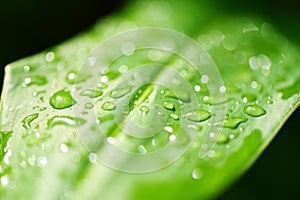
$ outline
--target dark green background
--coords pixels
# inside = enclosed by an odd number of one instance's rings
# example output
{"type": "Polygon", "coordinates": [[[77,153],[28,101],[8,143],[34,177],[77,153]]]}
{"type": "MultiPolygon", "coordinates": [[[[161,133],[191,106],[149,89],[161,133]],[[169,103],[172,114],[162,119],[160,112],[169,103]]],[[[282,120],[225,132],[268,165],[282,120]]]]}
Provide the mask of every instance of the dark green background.
{"type": "MultiPolygon", "coordinates": [[[[109,13],[118,11],[127,2],[120,0],[53,0],[49,1],[39,0],[0,0],[0,62],[1,70],[0,72],[1,86],[3,78],[3,70],[5,65],[15,60],[38,52],[58,43],[87,28],[95,22],[100,17],[109,13]]],[[[262,199],[300,199],[300,133],[299,129],[300,121],[300,110],[298,109],[287,122],[271,144],[262,155],[250,170],[224,194],[219,199],[245,200],[262,199]]],[[[300,7],[296,0],[265,1],[253,0],[220,0],[216,4],[222,12],[229,12],[262,16],[276,26],[291,42],[300,47],[300,7]]]]}

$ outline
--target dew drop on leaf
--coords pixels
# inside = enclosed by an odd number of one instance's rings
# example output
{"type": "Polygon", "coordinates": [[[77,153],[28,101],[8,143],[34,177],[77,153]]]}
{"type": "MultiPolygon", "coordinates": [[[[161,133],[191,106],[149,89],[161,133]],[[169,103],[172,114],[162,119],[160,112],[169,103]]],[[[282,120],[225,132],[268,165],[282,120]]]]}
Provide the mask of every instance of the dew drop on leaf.
{"type": "Polygon", "coordinates": [[[149,107],[144,105],[140,107],[140,111],[144,114],[142,115],[146,115],[149,111],[149,107]]]}
{"type": "Polygon", "coordinates": [[[104,103],[101,108],[104,110],[111,111],[109,110],[114,110],[116,106],[115,105],[115,104],[109,101],[108,101],[104,103]]]}
{"type": "Polygon", "coordinates": [[[63,109],[68,108],[77,103],[72,97],[69,91],[64,90],[60,90],[56,92],[50,97],[50,101],[49,102],[51,106],[55,109],[63,109]]]}
{"type": "Polygon", "coordinates": [[[81,118],[79,118],[68,116],[55,116],[51,118],[50,118],[47,123],[47,125],[51,128],[58,125],[75,126],[81,125],[85,123],[87,121],[81,118]]]}
{"type": "Polygon", "coordinates": [[[170,115],[172,119],[177,120],[179,119],[179,116],[177,114],[173,113],[170,114],[170,115]]]}
{"type": "Polygon", "coordinates": [[[33,85],[37,85],[39,86],[44,85],[48,82],[46,78],[43,76],[28,76],[30,77],[26,77],[23,82],[22,85],[25,87],[33,85]]]}
{"type": "Polygon", "coordinates": [[[29,129],[31,128],[31,122],[35,120],[37,117],[38,119],[39,114],[37,113],[33,114],[27,116],[22,120],[23,124],[23,127],[28,130],[29,129]]]}
{"type": "Polygon", "coordinates": [[[169,110],[174,110],[175,109],[173,103],[169,102],[163,102],[164,109],[165,108],[169,110]]]}
{"type": "Polygon", "coordinates": [[[187,119],[195,122],[199,122],[204,121],[210,118],[211,117],[211,113],[205,110],[194,110],[196,111],[192,111],[186,114],[185,113],[185,117],[187,117],[187,119]]]}
{"type": "Polygon", "coordinates": [[[131,87],[122,87],[124,88],[119,88],[115,90],[110,93],[110,97],[115,98],[115,99],[123,97],[125,95],[131,91],[131,87]]]}
{"type": "Polygon", "coordinates": [[[247,119],[246,118],[238,117],[233,117],[229,118],[224,119],[224,121],[222,122],[217,122],[213,125],[218,126],[222,126],[226,128],[235,129],[240,125],[238,124],[240,124],[247,121],[247,119]]]}
{"type": "Polygon", "coordinates": [[[249,115],[253,117],[258,117],[263,115],[266,114],[266,111],[261,107],[257,105],[248,105],[244,107],[244,112],[249,115]]]}
{"type": "Polygon", "coordinates": [[[198,180],[203,176],[202,171],[198,168],[197,168],[193,170],[192,174],[192,178],[198,180]]]}
{"type": "Polygon", "coordinates": [[[91,103],[86,103],[85,105],[85,109],[91,109],[95,106],[91,103]]]}
{"type": "Polygon", "coordinates": [[[91,98],[95,98],[100,96],[104,93],[100,90],[95,90],[87,89],[83,91],[79,94],[82,96],[86,96],[91,98]]]}

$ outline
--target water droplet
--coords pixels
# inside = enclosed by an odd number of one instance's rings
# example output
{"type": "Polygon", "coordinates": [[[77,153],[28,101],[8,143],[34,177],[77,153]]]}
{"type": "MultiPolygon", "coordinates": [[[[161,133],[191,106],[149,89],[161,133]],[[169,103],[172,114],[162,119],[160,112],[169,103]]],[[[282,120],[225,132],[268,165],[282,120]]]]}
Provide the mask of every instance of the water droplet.
{"type": "Polygon", "coordinates": [[[206,75],[202,75],[201,78],[201,82],[205,84],[208,83],[209,79],[210,78],[206,75]]]}
{"type": "Polygon", "coordinates": [[[39,167],[45,167],[47,165],[48,161],[46,157],[44,156],[42,156],[37,159],[37,163],[39,167]]]}
{"type": "Polygon", "coordinates": [[[201,88],[199,85],[196,85],[195,84],[194,89],[196,92],[200,92],[201,88]]]}
{"type": "Polygon", "coordinates": [[[31,122],[35,120],[37,117],[38,119],[39,114],[37,113],[33,114],[27,116],[22,120],[23,126],[25,129],[29,130],[31,127],[31,122]]]}
{"type": "Polygon", "coordinates": [[[70,71],[67,75],[66,77],[66,81],[70,84],[73,84],[82,82],[88,79],[90,76],[86,74],[80,74],[80,75],[79,77],[78,73],[74,71],[70,71]]]}
{"type": "Polygon", "coordinates": [[[24,88],[25,87],[33,85],[37,85],[39,86],[44,85],[48,82],[46,78],[43,76],[28,76],[30,77],[26,77],[23,82],[22,84],[24,88]]]}
{"type": "Polygon", "coordinates": [[[168,102],[163,102],[163,107],[169,110],[175,110],[175,108],[173,104],[174,103],[168,102]]]}
{"type": "Polygon", "coordinates": [[[86,109],[91,109],[95,106],[91,103],[86,103],[85,106],[86,109]]]}
{"type": "Polygon", "coordinates": [[[123,73],[127,72],[128,68],[127,65],[121,65],[119,68],[119,72],[122,73],[123,73]]]}
{"type": "Polygon", "coordinates": [[[144,106],[144,105],[140,107],[140,111],[144,114],[142,115],[146,115],[149,111],[149,107],[148,106],[144,106]]]}
{"type": "Polygon", "coordinates": [[[95,90],[87,89],[83,91],[79,94],[82,96],[86,96],[91,98],[95,98],[100,96],[104,93],[100,90],[95,89],[97,90],[95,90]]]}
{"type": "Polygon", "coordinates": [[[225,121],[217,122],[213,125],[218,126],[222,126],[226,128],[235,129],[240,125],[238,124],[240,124],[247,121],[247,119],[246,118],[238,117],[230,117],[232,118],[227,118],[223,120],[225,121]]]}
{"type": "Polygon", "coordinates": [[[50,97],[50,102],[49,102],[51,106],[55,109],[63,109],[68,108],[77,103],[72,97],[69,91],[64,90],[60,90],[56,92],[50,97]]]}
{"type": "Polygon", "coordinates": [[[123,97],[125,95],[131,91],[131,87],[128,86],[126,87],[119,88],[115,90],[110,93],[110,97],[115,98],[115,99],[123,97]]]}
{"type": "Polygon", "coordinates": [[[164,128],[167,132],[172,133],[173,132],[173,128],[170,126],[165,126],[164,128]]]}
{"type": "Polygon", "coordinates": [[[250,102],[254,102],[256,99],[256,95],[252,94],[248,93],[250,94],[244,94],[242,97],[242,101],[245,103],[250,102]]]}
{"type": "Polygon", "coordinates": [[[115,105],[115,104],[109,101],[108,101],[104,103],[101,108],[108,111],[113,110],[114,110],[116,106],[115,105]]]}
{"type": "Polygon", "coordinates": [[[266,111],[261,107],[257,105],[248,105],[244,107],[244,112],[249,115],[254,117],[258,117],[263,115],[266,114],[266,111]]]}
{"type": "Polygon", "coordinates": [[[196,111],[192,111],[186,114],[185,113],[185,117],[187,117],[187,119],[193,121],[197,122],[201,122],[206,120],[210,118],[211,117],[211,113],[205,110],[194,110],[196,111]]]}
{"type": "Polygon", "coordinates": [[[192,178],[198,180],[203,176],[203,175],[202,171],[198,168],[197,168],[193,170],[192,174],[192,178]]]}
{"type": "Polygon", "coordinates": [[[242,28],[242,32],[245,33],[255,31],[259,31],[259,29],[256,25],[248,23],[246,24],[244,24],[242,28]]]}
{"type": "Polygon", "coordinates": [[[99,82],[101,83],[98,83],[97,88],[102,89],[104,89],[108,87],[109,86],[105,83],[103,82],[99,82]]]}
{"type": "Polygon", "coordinates": [[[0,181],[2,185],[3,186],[7,186],[9,182],[9,178],[8,180],[7,176],[2,176],[0,180],[0,181]]]}
{"type": "Polygon", "coordinates": [[[66,144],[62,144],[60,145],[60,149],[63,153],[67,153],[68,151],[69,150],[67,145],[66,144]]]}
{"type": "Polygon", "coordinates": [[[224,93],[226,91],[226,87],[224,86],[220,86],[219,88],[219,92],[224,93]]]}
{"type": "Polygon", "coordinates": [[[235,50],[237,47],[237,42],[236,37],[230,34],[227,34],[223,41],[223,44],[224,48],[230,51],[235,50]]]}
{"type": "Polygon", "coordinates": [[[90,153],[89,156],[89,161],[92,163],[96,163],[97,161],[97,154],[95,153],[90,153]]]}
{"type": "Polygon", "coordinates": [[[227,143],[229,141],[229,137],[228,134],[224,133],[221,133],[218,138],[217,141],[217,143],[224,144],[222,143],[227,143]]]}
{"type": "Polygon", "coordinates": [[[170,114],[170,115],[172,119],[177,120],[179,119],[179,116],[177,114],[173,113],[170,114]]]}
{"type": "Polygon", "coordinates": [[[176,135],[170,135],[169,138],[170,141],[175,141],[176,139],[176,135]]]}
{"type": "Polygon", "coordinates": [[[55,56],[56,55],[52,52],[48,52],[45,56],[46,61],[48,62],[52,62],[54,60],[55,56]]]}
{"type": "Polygon", "coordinates": [[[57,125],[75,126],[81,125],[85,123],[87,121],[81,118],[79,118],[68,116],[55,116],[51,118],[50,118],[47,123],[47,125],[51,128],[57,125]]]}

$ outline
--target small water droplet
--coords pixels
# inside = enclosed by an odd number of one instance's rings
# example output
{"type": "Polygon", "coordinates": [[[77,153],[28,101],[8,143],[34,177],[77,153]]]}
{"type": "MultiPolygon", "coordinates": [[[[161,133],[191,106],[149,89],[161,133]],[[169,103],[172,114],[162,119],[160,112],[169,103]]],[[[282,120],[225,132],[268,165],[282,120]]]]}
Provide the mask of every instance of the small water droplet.
{"type": "Polygon", "coordinates": [[[149,107],[148,106],[144,106],[144,105],[140,107],[140,111],[144,114],[142,115],[146,115],[149,111],[149,107]]]}
{"type": "Polygon", "coordinates": [[[247,121],[247,119],[246,118],[238,117],[230,117],[232,118],[227,118],[223,120],[225,121],[217,122],[213,125],[218,126],[222,126],[226,128],[235,129],[240,125],[238,124],[240,124],[247,121]]]}
{"type": "Polygon", "coordinates": [[[124,87],[116,89],[110,93],[110,97],[115,98],[115,99],[123,97],[125,95],[131,91],[131,87],[127,86],[128,87],[124,87]]]}
{"type": "Polygon", "coordinates": [[[194,89],[196,92],[200,92],[201,88],[199,85],[196,85],[195,84],[194,89]]]}
{"type": "Polygon", "coordinates": [[[91,109],[95,106],[93,104],[88,102],[88,103],[85,104],[85,109],[91,109]]]}
{"type": "Polygon", "coordinates": [[[194,110],[196,111],[192,111],[184,115],[189,120],[197,122],[201,122],[206,120],[210,118],[211,117],[211,113],[205,110],[194,110]]]}
{"type": "Polygon", "coordinates": [[[4,186],[4,187],[8,185],[9,183],[9,178],[8,180],[7,176],[2,176],[0,180],[2,186],[4,186]]]}
{"type": "Polygon", "coordinates": [[[81,125],[85,123],[87,121],[81,118],[79,118],[68,116],[55,116],[51,118],[50,118],[47,123],[47,125],[51,128],[58,125],[75,126],[81,125]]]}
{"type": "Polygon", "coordinates": [[[97,90],[87,89],[85,90],[84,90],[79,94],[82,96],[86,96],[91,98],[95,98],[100,96],[104,93],[100,90],[95,89],[97,90]]]}
{"type": "Polygon", "coordinates": [[[242,101],[245,103],[250,102],[254,102],[256,99],[256,95],[252,94],[248,93],[250,94],[244,94],[242,97],[242,101]]]}
{"type": "Polygon", "coordinates": [[[170,126],[165,126],[164,128],[167,132],[172,133],[173,132],[173,128],[170,126]]]}
{"type": "Polygon", "coordinates": [[[27,116],[22,120],[23,126],[25,129],[29,130],[31,127],[31,122],[38,118],[39,114],[37,113],[33,114],[27,116]]]}
{"type": "Polygon", "coordinates": [[[115,105],[115,104],[109,101],[108,101],[104,103],[101,108],[108,111],[113,110],[114,110],[116,106],[115,105]]]}
{"type": "Polygon", "coordinates": [[[109,86],[105,83],[103,82],[99,82],[101,83],[98,83],[97,88],[102,89],[104,89],[108,87],[109,86]]]}
{"type": "Polygon", "coordinates": [[[119,72],[122,73],[123,73],[127,72],[128,68],[127,65],[121,65],[119,68],[119,72]]]}
{"type": "Polygon", "coordinates": [[[256,25],[248,23],[246,24],[244,24],[242,28],[242,32],[245,33],[255,31],[259,31],[259,29],[256,25]]]}
{"type": "Polygon", "coordinates": [[[201,78],[201,82],[205,84],[208,83],[209,79],[210,78],[206,75],[202,75],[201,78]]]}
{"type": "Polygon", "coordinates": [[[192,174],[192,178],[198,180],[203,176],[203,175],[202,171],[198,168],[197,168],[193,170],[192,174]]]}
{"type": "Polygon", "coordinates": [[[224,133],[221,133],[218,138],[217,141],[217,143],[222,144],[227,143],[229,141],[229,137],[228,134],[224,133]]]}
{"type": "Polygon", "coordinates": [[[173,134],[169,136],[169,139],[171,142],[176,140],[176,135],[173,135],[173,134]]]}
{"type": "Polygon", "coordinates": [[[48,62],[52,62],[54,60],[55,56],[54,52],[48,52],[45,56],[45,60],[48,62]]]}
{"type": "Polygon", "coordinates": [[[179,116],[177,114],[173,113],[170,114],[170,115],[172,119],[177,120],[179,119],[179,116]]]}
{"type": "Polygon", "coordinates": [[[72,97],[69,91],[64,90],[60,90],[56,92],[50,97],[50,101],[49,102],[51,106],[55,109],[63,109],[68,108],[77,103],[72,97]]]}
{"type": "Polygon", "coordinates": [[[89,161],[92,163],[96,163],[97,161],[97,154],[95,153],[90,153],[89,156],[89,161]]]}
{"type": "Polygon", "coordinates": [[[39,86],[44,85],[48,82],[46,78],[43,76],[28,76],[30,77],[26,77],[23,82],[22,84],[24,88],[25,87],[33,85],[37,85],[39,86]]]}
{"type": "Polygon", "coordinates": [[[39,167],[45,167],[47,165],[48,161],[46,157],[45,156],[41,156],[37,159],[37,163],[39,167]]]}
{"type": "Polygon", "coordinates": [[[175,110],[175,108],[173,104],[174,103],[168,102],[163,102],[163,107],[169,110],[175,110]]]}
{"type": "Polygon", "coordinates": [[[69,149],[67,145],[66,144],[62,144],[60,145],[60,149],[63,153],[67,153],[69,149]]]}
{"type": "Polygon", "coordinates": [[[244,107],[244,112],[249,115],[253,117],[258,117],[263,115],[266,114],[266,111],[261,107],[257,105],[248,105],[244,107]]]}

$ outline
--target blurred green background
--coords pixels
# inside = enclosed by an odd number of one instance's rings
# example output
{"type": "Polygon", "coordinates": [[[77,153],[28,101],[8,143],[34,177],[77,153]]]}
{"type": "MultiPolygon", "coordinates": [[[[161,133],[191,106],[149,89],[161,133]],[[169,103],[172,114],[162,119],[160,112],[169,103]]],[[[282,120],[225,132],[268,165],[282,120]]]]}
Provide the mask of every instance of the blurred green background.
{"type": "MultiPolygon", "coordinates": [[[[1,72],[0,70],[1,87],[4,71],[4,66],[9,63],[20,58],[31,55],[51,46],[61,42],[75,34],[91,26],[101,16],[108,15],[121,9],[129,1],[115,0],[53,0],[49,1],[39,0],[0,0],[0,60],[1,72]]],[[[241,199],[245,200],[260,199],[300,199],[300,133],[299,129],[300,115],[299,108],[291,117],[273,141],[250,170],[227,191],[217,199],[241,199]]],[[[284,35],[288,38],[291,43],[300,47],[300,7],[296,0],[263,1],[255,0],[246,0],[242,1],[236,0],[215,0],[217,9],[225,13],[233,13],[243,15],[259,16],[262,17],[271,23],[284,35]]]]}

